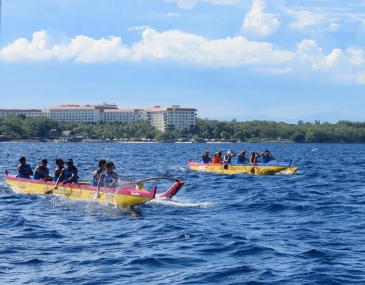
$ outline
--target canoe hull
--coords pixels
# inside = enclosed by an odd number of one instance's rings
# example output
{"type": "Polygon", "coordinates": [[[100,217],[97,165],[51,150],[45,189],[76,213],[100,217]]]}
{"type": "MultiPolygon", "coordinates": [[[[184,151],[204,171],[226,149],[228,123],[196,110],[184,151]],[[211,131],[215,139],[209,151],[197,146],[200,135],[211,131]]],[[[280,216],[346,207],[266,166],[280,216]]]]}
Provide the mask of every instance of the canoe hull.
{"type": "Polygon", "coordinates": [[[278,173],[287,169],[290,167],[291,161],[285,163],[265,164],[259,164],[255,165],[247,164],[238,165],[224,164],[204,164],[197,162],[192,162],[189,158],[188,164],[189,168],[194,171],[203,172],[217,173],[224,174],[244,174],[267,175],[272,175],[278,173]]]}
{"type": "Polygon", "coordinates": [[[154,186],[151,192],[146,191],[133,188],[129,186],[124,188],[123,187],[115,189],[111,188],[100,188],[101,197],[95,200],[96,187],[77,184],[67,184],[59,186],[58,189],[54,189],[55,183],[50,181],[46,181],[27,179],[22,179],[15,176],[9,176],[6,171],[5,176],[5,181],[16,193],[25,194],[37,194],[41,195],[46,194],[47,190],[51,194],[62,196],[72,200],[87,200],[92,201],[94,200],[101,203],[111,203],[118,207],[133,207],[147,202],[155,198],[156,192],[156,186],[154,186]]]}

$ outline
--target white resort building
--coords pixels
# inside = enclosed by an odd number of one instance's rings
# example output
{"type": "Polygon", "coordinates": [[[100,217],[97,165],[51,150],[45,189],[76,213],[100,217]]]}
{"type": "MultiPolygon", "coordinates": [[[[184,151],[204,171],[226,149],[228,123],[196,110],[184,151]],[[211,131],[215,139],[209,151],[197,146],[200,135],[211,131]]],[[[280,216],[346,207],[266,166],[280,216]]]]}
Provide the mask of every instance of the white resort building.
{"type": "Polygon", "coordinates": [[[128,122],[134,122],[140,120],[148,120],[154,127],[163,132],[169,130],[190,130],[195,124],[197,112],[196,108],[182,108],[178,105],[173,105],[167,108],[162,108],[159,106],[155,106],[149,109],[118,109],[117,105],[112,104],[90,105],[74,105],[69,104],[65,105],[49,107],[47,110],[8,110],[0,109],[0,117],[5,117],[9,115],[16,116],[22,114],[28,117],[40,117],[38,116],[48,117],[53,120],[67,122],[83,122],[87,123],[108,122],[117,122],[121,123],[128,122]]]}

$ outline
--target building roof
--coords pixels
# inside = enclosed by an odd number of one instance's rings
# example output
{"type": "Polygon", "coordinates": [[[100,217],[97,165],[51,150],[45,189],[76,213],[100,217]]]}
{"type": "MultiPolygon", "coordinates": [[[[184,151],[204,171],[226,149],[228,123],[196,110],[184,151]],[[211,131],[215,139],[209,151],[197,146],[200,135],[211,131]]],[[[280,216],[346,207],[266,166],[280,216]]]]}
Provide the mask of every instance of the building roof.
{"type": "Polygon", "coordinates": [[[157,112],[174,111],[185,111],[194,112],[198,111],[197,109],[193,108],[187,108],[173,107],[163,108],[159,107],[155,106],[157,107],[153,107],[149,109],[144,110],[147,112],[157,112]]]}
{"type": "Polygon", "coordinates": [[[132,112],[141,112],[144,110],[142,109],[105,109],[104,112],[107,113],[117,113],[132,112]]]}
{"type": "Polygon", "coordinates": [[[32,109],[0,109],[0,112],[19,112],[23,113],[28,112],[41,112],[44,110],[32,109]]]}

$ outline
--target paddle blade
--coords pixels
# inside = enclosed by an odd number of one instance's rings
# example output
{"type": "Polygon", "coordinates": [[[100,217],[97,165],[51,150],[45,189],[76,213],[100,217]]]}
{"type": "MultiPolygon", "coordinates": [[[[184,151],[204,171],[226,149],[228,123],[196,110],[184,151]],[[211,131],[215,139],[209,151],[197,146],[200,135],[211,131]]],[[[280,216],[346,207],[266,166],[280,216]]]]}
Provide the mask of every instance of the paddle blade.
{"type": "Polygon", "coordinates": [[[55,189],[50,189],[52,190],[49,190],[43,193],[46,195],[51,194],[53,194],[53,190],[55,189]]]}

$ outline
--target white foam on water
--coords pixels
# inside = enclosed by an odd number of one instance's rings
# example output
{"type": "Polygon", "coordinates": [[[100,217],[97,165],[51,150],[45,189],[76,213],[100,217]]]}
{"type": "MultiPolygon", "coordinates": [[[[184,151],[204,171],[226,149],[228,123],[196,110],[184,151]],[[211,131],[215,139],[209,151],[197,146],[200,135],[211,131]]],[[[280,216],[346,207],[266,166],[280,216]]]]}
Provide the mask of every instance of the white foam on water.
{"type": "Polygon", "coordinates": [[[314,152],[318,151],[318,149],[313,149],[310,151],[314,152]]]}
{"type": "Polygon", "coordinates": [[[172,207],[185,208],[192,208],[209,209],[213,208],[217,205],[216,204],[207,202],[195,202],[197,203],[180,201],[173,200],[169,200],[161,198],[157,198],[155,199],[150,201],[146,204],[153,206],[159,206],[159,205],[172,207]]]}

